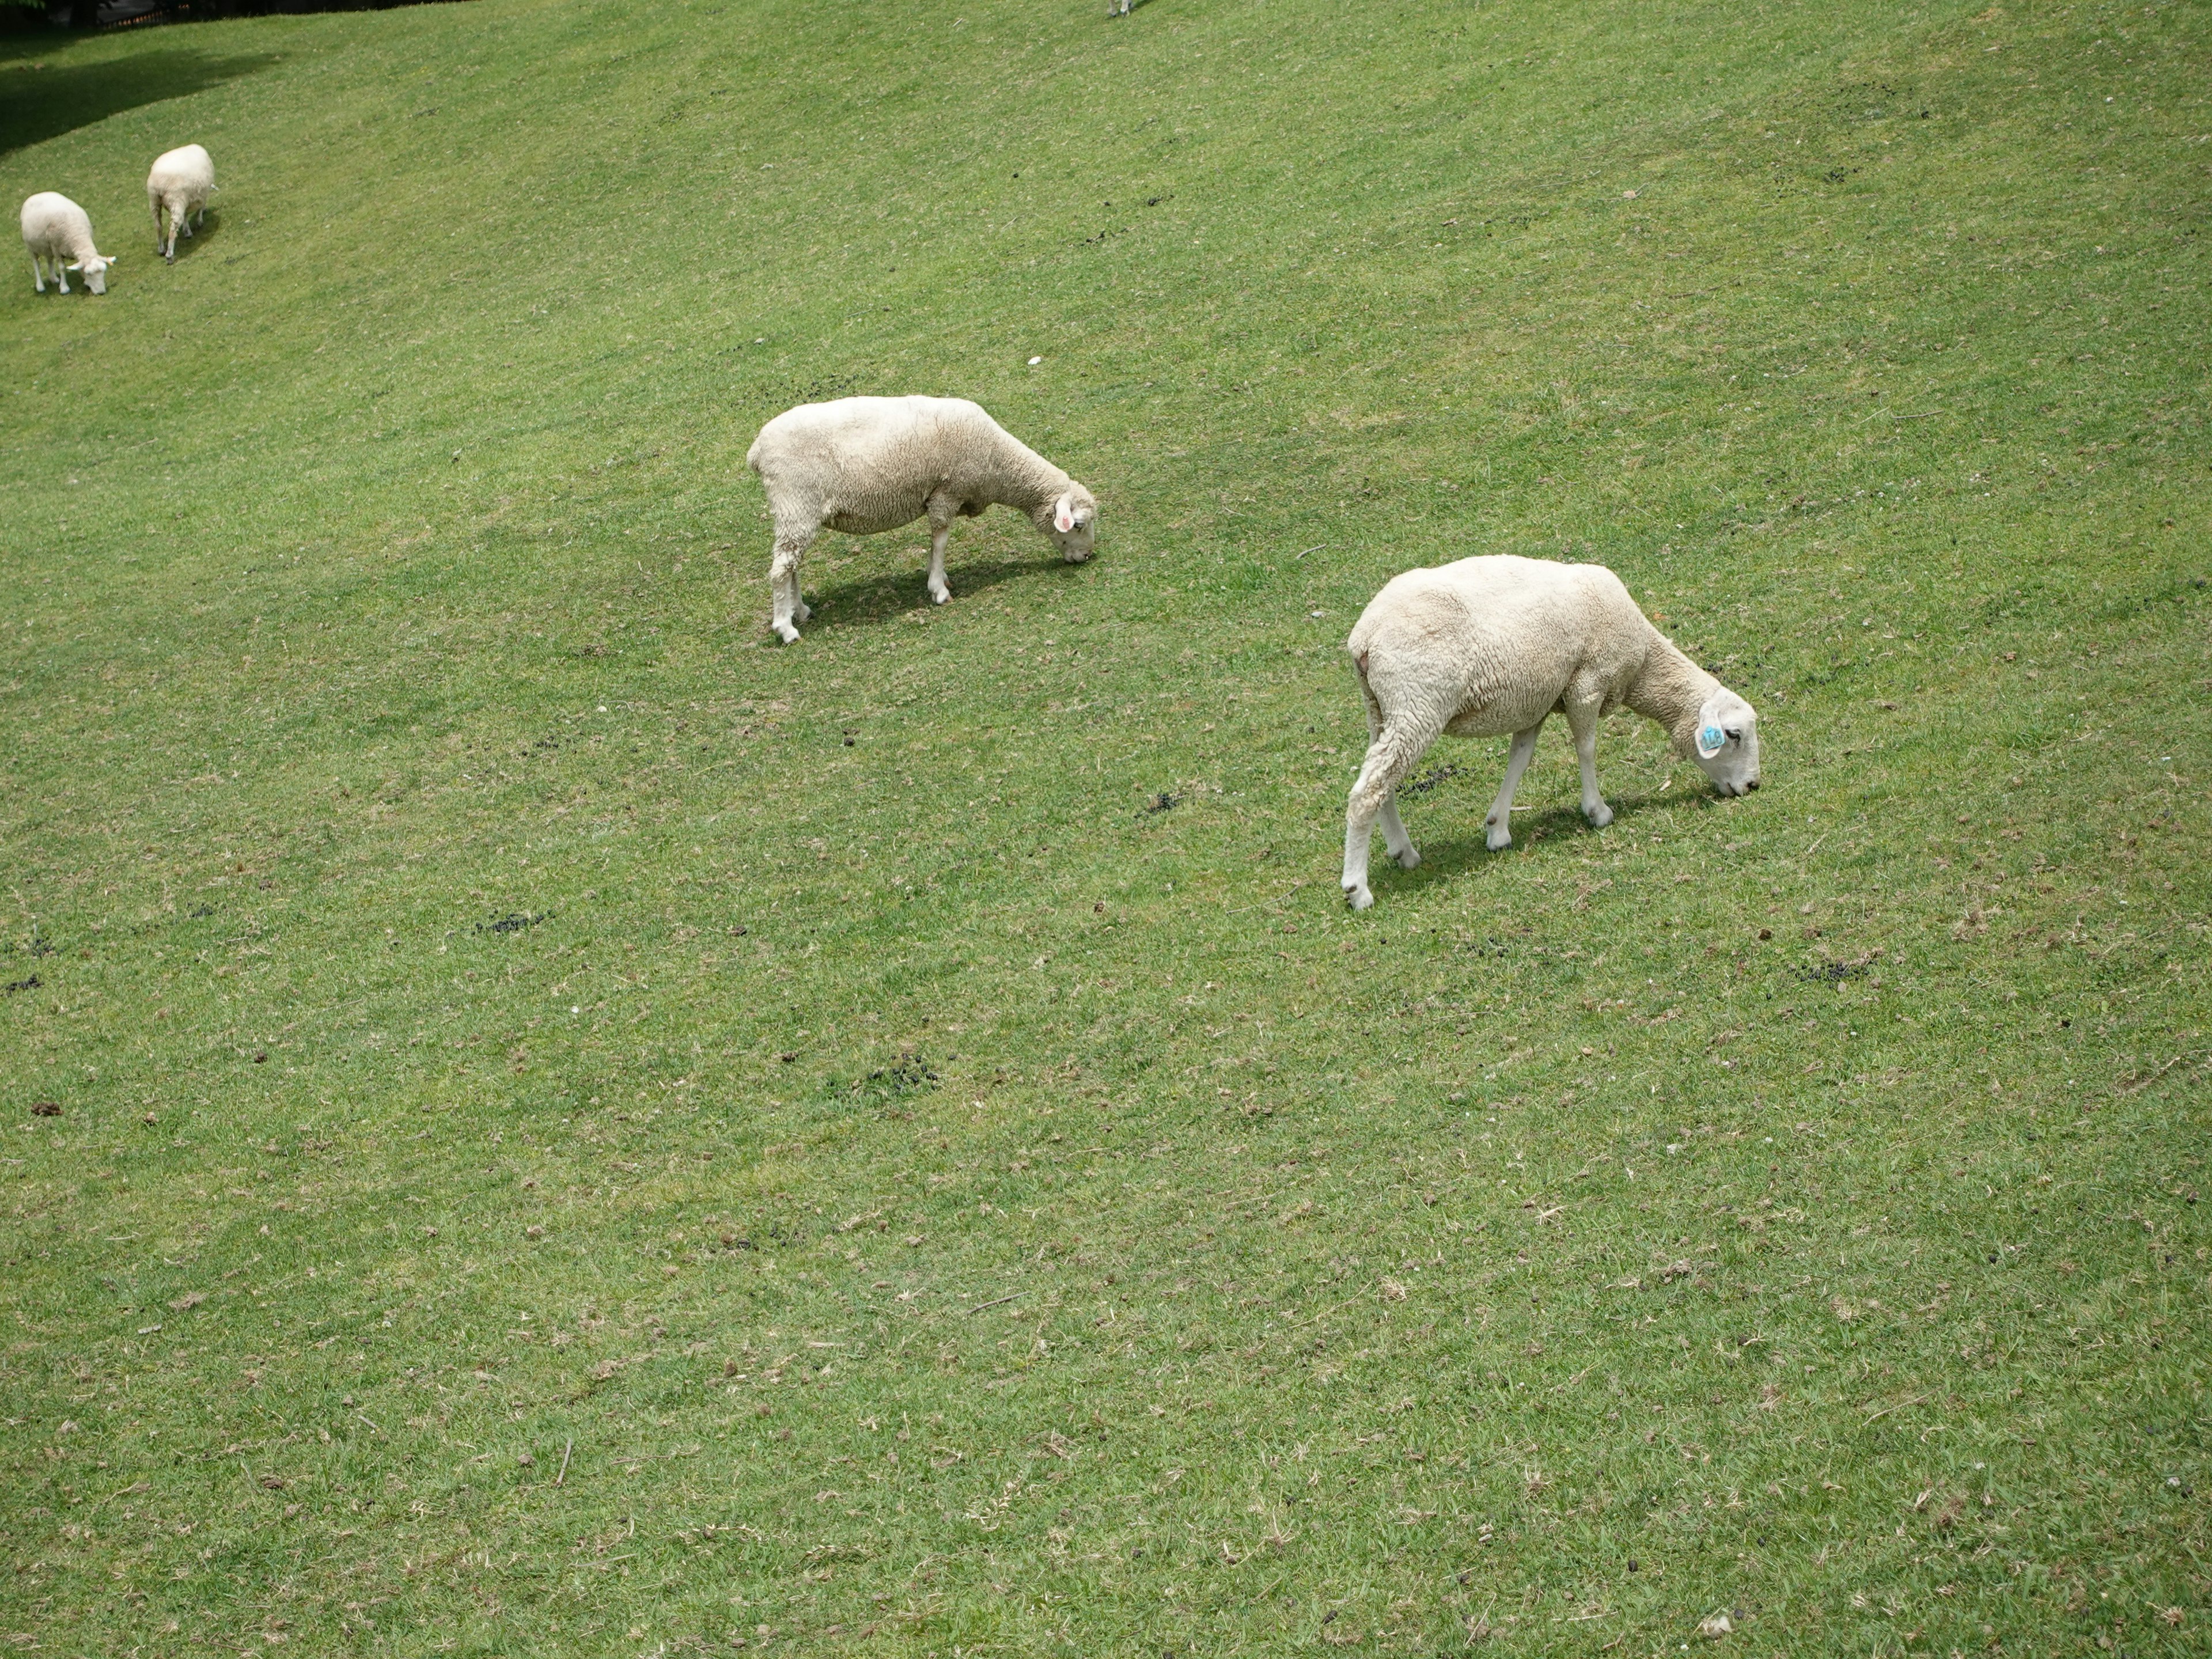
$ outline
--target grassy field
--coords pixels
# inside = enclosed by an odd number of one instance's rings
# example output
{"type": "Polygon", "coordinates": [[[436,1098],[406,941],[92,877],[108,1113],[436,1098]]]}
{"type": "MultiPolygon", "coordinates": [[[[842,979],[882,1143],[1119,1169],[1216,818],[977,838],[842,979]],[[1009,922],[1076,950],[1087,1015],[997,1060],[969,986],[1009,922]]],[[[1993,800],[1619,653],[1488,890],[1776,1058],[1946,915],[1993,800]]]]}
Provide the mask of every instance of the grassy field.
{"type": "Polygon", "coordinates": [[[1205,1656],[1294,1651],[1653,1653],[1701,1645],[1761,1655],[2202,1653],[2208,1606],[2207,803],[2212,9],[2185,4],[1324,3],[1324,0],[930,0],[898,6],[488,0],[382,13],[0,41],[0,182],[76,197],[121,262],[100,300],[0,286],[0,1651],[1205,1656]],[[1426,862],[1346,915],[1335,867],[1364,724],[1340,643],[1368,595],[1400,568],[1492,550],[1601,561],[1762,713],[1765,789],[1721,803],[1648,727],[1610,722],[1599,756],[1616,823],[1583,825],[1565,732],[1547,732],[1508,854],[1481,850],[1504,744],[1440,744],[1404,807],[1426,862]],[[817,544],[804,642],[769,639],[763,501],[741,458],[760,422],[793,402],[865,389],[970,395],[1099,492],[1100,556],[1073,568],[1003,512],[955,529],[950,606],[926,604],[922,533],[817,544]],[[155,152],[199,140],[223,180],[207,230],[170,269],[152,256],[141,181],[155,152]]]}

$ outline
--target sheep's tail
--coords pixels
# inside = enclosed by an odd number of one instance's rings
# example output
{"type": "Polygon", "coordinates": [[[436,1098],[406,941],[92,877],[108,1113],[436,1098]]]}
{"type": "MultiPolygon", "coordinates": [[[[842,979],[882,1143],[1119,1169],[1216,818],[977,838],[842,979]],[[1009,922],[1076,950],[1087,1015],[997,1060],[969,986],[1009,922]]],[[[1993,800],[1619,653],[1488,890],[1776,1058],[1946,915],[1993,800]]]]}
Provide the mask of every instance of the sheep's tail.
{"type": "Polygon", "coordinates": [[[757,434],[746,453],[745,462],[748,469],[757,474],[760,471],[759,459],[762,444],[762,435],[757,434]]]}

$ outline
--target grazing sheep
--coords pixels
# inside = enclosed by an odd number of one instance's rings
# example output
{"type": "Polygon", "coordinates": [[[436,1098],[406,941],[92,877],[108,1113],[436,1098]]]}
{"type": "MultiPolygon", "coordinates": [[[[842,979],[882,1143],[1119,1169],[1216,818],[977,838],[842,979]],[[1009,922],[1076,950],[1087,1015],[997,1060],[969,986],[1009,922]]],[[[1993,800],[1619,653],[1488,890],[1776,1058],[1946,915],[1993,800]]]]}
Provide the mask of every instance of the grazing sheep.
{"type": "Polygon", "coordinates": [[[927,517],[933,538],[927,592],[940,605],[951,597],[944,571],[951,521],[1001,503],[1024,511],[1072,563],[1091,556],[1097,506],[1090,490],[1012,437],[980,406],[966,399],[858,397],[793,408],[767,422],[748,451],[747,465],[763,480],[775,527],[771,575],[774,629],[787,645],[799,638],[795,623],[811,615],[799,593],[799,562],[821,527],[860,536],[890,531],[927,517]]]}
{"type": "Polygon", "coordinates": [[[89,216],[79,204],[58,192],[42,191],[27,198],[20,216],[24,240],[33,264],[35,291],[44,294],[49,267],[63,294],[69,294],[67,270],[81,270],[91,294],[102,295],[106,290],[106,271],[120,256],[101,256],[96,250],[89,216]]]}
{"type": "Polygon", "coordinates": [[[1760,787],[1756,716],[1749,704],[1692,662],[1647,619],[1610,569],[1507,556],[1485,556],[1406,573],[1391,580],[1366,607],[1346,642],[1359,673],[1371,742],[1348,804],[1342,886],[1354,910],[1372,904],[1366,876],[1372,828],[1379,816],[1389,852],[1407,870],[1419,860],[1395,809],[1395,791],[1441,732],[1469,737],[1513,734],[1504,781],[1486,820],[1491,851],[1509,846],[1511,800],[1543,721],[1554,711],[1567,717],[1581,766],[1583,811],[1595,829],[1613,818],[1598,788],[1594,751],[1600,717],[1623,704],[1665,726],[1678,754],[1694,757],[1722,795],[1736,796],[1760,787]]]}
{"type": "Polygon", "coordinates": [[[155,251],[173,264],[179,231],[189,239],[194,234],[192,216],[196,212],[204,225],[206,201],[216,187],[213,164],[206,149],[196,143],[170,150],[156,159],[147,179],[148,197],[155,229],[155,251]],[[168,216],[165,245],[163,216],[165,207],[168,216]]]}

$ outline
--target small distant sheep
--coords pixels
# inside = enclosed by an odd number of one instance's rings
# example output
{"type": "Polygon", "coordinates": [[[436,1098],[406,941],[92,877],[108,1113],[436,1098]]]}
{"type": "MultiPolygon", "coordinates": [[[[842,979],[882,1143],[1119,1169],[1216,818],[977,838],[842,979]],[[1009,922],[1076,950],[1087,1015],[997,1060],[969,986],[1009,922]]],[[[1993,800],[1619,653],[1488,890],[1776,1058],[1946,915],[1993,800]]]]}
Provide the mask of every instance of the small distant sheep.
{"type": "Polygon", "coordinates": [[[203,225],[207,201],[216,187],[212,161],[204,147],[195,143],[173,149],[157,157],[146,180],[149,200],[155,230],[155,251],[173,264],[178,233],[190,239],[194,234],[192,217],[196,214],[203,225]],[[164,209],[168,213],[165,243],[164,209]]]}
{"type": "Polygon", "coordinates": [[[1486,820],[1490,850],[1510,846],[1511,801],[1543,722],[1554,711],[1567,717],[1581,766],[1583,813],[1599,830],[1613,819],[1598,788],[1594,751],[1600,718],[1623,704],[1666,727],[1676,752],[1694,758],[1722,795],[1736,796],[1760,787],[1756,714],[1748,703],[1696,665],[1645,618],[1618,577],[1607,568],[1505,556],[1480,556],[1400,574],[1367,605],[1348,639],[1366,705],[1371,743],[1348,802],[1342,886],[1352,909],[1371,905],[1367,875],[1371,831],[1379,817],[1389,853],[1409,871],[1420,860],[1396,812],[1395,792],[1441,732],[1474,737],[1513,734],[1504,781],[1486,820]]]}
{"type": "Polygon", "coordinates": [[[21,222],[24,241],[33,264],[35,291],[44,294],[49,270],[64,295],[70,292],[66,271],[81,271],[92,295],[105,295],[106,270],[120,256],[101,256],[96,250],[89,216],[82,206],[58,192],[44,191],[31,195],[22,205],[21,222]]]}
{"type": "Polygon", "coordinates": [[[1071,563],[1091,556],[1097,507],[1090,490],[1008,434],[980,405],[964,399],[912,396],[897,398],[857,397],[796,407],[769,421],[749,449],[746,465],[763,480],[775,528],[771,577],[774,630],[787,645],[799,638],[796,625],[812,614],[799,594],[799,561],[821,528],[860,536],[890,532],[926,517],[933,539],[927,590],[938,605],[950,599],[944,561],[951,521],[1001,503],[1023,511],[1071,563]]]}

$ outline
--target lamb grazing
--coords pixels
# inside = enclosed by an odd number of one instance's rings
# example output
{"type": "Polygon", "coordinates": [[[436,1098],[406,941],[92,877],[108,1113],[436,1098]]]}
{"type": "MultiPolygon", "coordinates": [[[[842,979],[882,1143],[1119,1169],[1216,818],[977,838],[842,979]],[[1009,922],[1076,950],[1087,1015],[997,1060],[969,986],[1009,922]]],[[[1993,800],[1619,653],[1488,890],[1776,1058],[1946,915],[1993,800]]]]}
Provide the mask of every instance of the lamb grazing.
{"type": "Polygon", "coordinates": [[[1622,704],[1665,726],[1677,753],[1694,758],[1723,796],[1741,795],[1760,787],[1756,716],[1751,706],[1694,664],[1644,617],[1619,578],[1607,568],[1499,556],[1476,557],[1398,575],[1366,607],[1348,639],[1367,709],[1371,743],[1347,808],[1342,886],[1354,910],[1373,903],[1366,877],[1372,828],[1379,816],[1389,852],[1406,870],[1420,861],[1395,810],[1395,791],[1439,734],[1512,737],[1505,777],[1486,821],[1490,850],[1509,846],[1511,800],[1544,720],[1555,711],[1566,716],[1580,760],[1583,813],[1599,830],[1613,817],[1599,791],[1594,756],[1599,719],[1622,704]]]}
{"type": "Polygon", "coordinates": [[[101,256],[96,250],[89,216],[79,204],[58,192],[42,191],[27,198],[20,215],[24,240],[33,263],[35,291],[44,294],[49,267],[63,294],[70,293],[65,271],[81,270],[91,294],[105,295],[106,270],[120,256],[101,256]]]}
{"type": "Polygon", "coordinates": [[[811,615],[799,592],[799,563],[821,527],[860,536],[889,532],[927,517],[933,543],[927,589],[938,605],[951,599],[944,568],[951,522],[1000,503],[1023,511],[1071,563],[1091,556],[1097,508],[1090,490],[1012,437],[975,403],[963,399],[912,396],[897,398],[857,397],[793,408],[767,422],[748,451],[747,464],[765,485],[775,529],[771,577],[774,630],[787,645],[799,639],[796,624],[811,615]]]}
{"type": "Polygon", "coordinates": [[[216,188],[213,163],[205,148],[195,143],[173,149],[157,157],[147,179],[147,191],[156,234],[155,251],[173,264],[178,232],[189,238],[194,234],[192,216],[196,212],[204,225],[207,200],[216,188]],[[165,244],[163,216],[165,207],[168,217],[165,244]]]}

